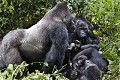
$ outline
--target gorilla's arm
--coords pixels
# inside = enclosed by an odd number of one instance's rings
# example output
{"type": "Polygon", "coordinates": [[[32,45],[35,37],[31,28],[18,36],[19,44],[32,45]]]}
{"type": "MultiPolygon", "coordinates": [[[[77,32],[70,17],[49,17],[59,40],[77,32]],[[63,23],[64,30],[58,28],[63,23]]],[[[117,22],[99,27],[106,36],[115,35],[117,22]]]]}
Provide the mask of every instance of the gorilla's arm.
{"type": "Polygon", "coordinates": [[[99,40],[98,36],[93,33],[94,32],[90,30],[89,29],[87,33],[88,35],[92,40],[92,43],[95,44],[99,44],[100,43],[99,40]]]}
{"type": "Polygon", "coordinates": [[[14,63],[19,64],[20,64],[22,60],[22,59],[19,52],[17,47],[22,43],[19,42],[23,39],[24,35],[24,30],[20,29],[15,30],[11,31],[7,34],[6,33],[6,37],[5,35],[0,46],[0,69],[4,68],[5,67],[9,65],[7,64],[16,64],[14,63]]]}
{"type": "Polygon", "coordinates": [[[52,45],[49,51],[46,56],[45,63],[46,61],[48,63],[48,67],[45,67],[44,65],[43,70],[46,72],[44,73],[48,72],[46,73],[51,73],[52,68],[53,70],[54,65],[57,65],[58,66],[58,70],[59,69],[62,67],[64,58],[65,56],[65,49],[67,48],[68,44],[68,36],[67,31],[65,27],[57,27],[57,28],[53,33],[53,30],[50,36],[51,42],[52,40],[52,45]]]}
{"type": "Polygon", "coordinates": [[[95,44],[89,44],[85,45],[82,45],[80,48],[84,50],[85,49],[92,47],[98,49],[100,48],[99,45],[95,44]]]}
{"type": "Polygon", "coordinates": [[[94,48],[88,48],[86,49],[85,49],[77,54],[73,59],[74,60],[76,60],[79,56],[84,55],[88,57],[88,58],[91,57],[92,54],[95,53],[99,55],[101,55],[97,52],[97,53],[93,51],[96,51],[94,48]]]}

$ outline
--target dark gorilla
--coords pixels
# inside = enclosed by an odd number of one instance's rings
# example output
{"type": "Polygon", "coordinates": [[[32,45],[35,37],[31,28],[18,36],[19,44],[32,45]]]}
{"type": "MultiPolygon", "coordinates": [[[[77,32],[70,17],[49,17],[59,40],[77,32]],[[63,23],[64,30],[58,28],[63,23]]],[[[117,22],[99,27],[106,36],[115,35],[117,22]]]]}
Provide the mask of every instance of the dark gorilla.
{"type": "Polygon", "coordinates": [[[74,60],[78,58],[79,56],[84,55],[91,61],[97,65],[99,69],[103,71],[105,74],[108,70],[108,68],[107,67],[109,63],[107,60],[108,59],[103,58],[101,54],[94,48],[89,48],[85,49],[77,54],[74,58],[74,60]]]}
{"type": "MultiPolygon", "coordinates": [[[[78,58],[74,59],[72,63],[72,67],[66,71],[66,77],[67,77],[71,80],[75,80],[78,76],[80,71],[80,67],[81,69],[84,68],[80,66],[84,66],[85,60],[87,60],[87,57],[83,55],[79,56],[78,58]]],[[[82,71],[83,71],[83,70],[82,69],[82,71]]]]}
{"type": "Polygon", "coordinates": [[[34,62],[38,62],[42,61],[47,62],[49,67],[44,66],[42,70],[46,73],[51,73],[52,69],[53,69],[54,65],[57,65],[58,70],[59,69],[62,67],[64,58],[65,56],[65,49],[67,48],[68,44],[68,33],[70,29],[72,29],[73,26],[71,26],[72,20],[72,15],[65,3],[58,3],[57,5],[48,12],[45,15],[39,22],[28,29],[19,29],[11,31],[3,38],[0,50],[0,69],[7,66],[9,64],[17,64],[21,63],[22,60],[24,60],[28,63],[34,62]]]}
{"type": "Polygon", "coordinates": [[[76,56],[73,60],[72,65],[73,69],[79,70],[78,69],[81,67],[79,66],[84,66],[84,63],[87,59],[88,58],[84,55],[80,55],[82,56],[78,56],[76,59],[76,56]]]}
{"type": "Polygon", "coordinates": [[[82,55],[76,58],[74,58],[72,64],[73,62],[72,67],[73,68],[69,70],[69,73],[67,73],[67,77],[71,80],[93,80],[100,79],[100,71],[96,64],[95,64],[91,61],[86,59],[88,58],[84,55],[82,55]]]}

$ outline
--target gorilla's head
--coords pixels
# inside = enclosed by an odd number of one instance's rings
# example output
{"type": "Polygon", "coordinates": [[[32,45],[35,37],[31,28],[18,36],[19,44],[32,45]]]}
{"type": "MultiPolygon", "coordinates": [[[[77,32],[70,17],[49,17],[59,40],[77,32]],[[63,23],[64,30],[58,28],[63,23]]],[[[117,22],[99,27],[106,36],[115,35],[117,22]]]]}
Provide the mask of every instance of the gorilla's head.
{"type": "Polygon", "coordinates": [[[93,27],[91,23],[81,14],[76,14],[74,21],[75,20],[81,20],[87,23],[88,25],[88,27],[92,32],[93,28],[93,27]]]}
{"type": "MultiPolygon", "coordinates": [[[[51,19],[57,23],[55,24],[59,23],[59,22],[64,24],[65,25],[66,25],[68,32],[73,32],[74,28],[73,18],[72,14],[69,9],[65,3],[57,3],[54,8],[53,8],[48,12],[46,14],[44,17],[44,18],[51,19]]],[[[61,24],[61,26],[62,26],[62,25],[61,24]]]]}
{"type": "Polygon", "coordinates": [[[79,66],[83,66],[85,61],[86,59],[87,61],[87,57],[84,55],[82,55],[78,57],[78,63],[77,61],[78,65],[79,66]]]}
{"type": "Polygon", "coordinates": [[[82,20],[77,20],[75,23],[76,29],[75,27],[75,32],[78,36],[80,38],[85,38],[89,36],[87,34],[89,30],[88,27],[87,23],[82,20]]]}
{"type": "Polygon", "coordinates": [[[85,67],[84,74],[88,79],[89,80],[96,80],[100,79],[100,71],[96,64],[95,64],[91,61],[90,60],[86,60],[85,63],[85,67]]]}

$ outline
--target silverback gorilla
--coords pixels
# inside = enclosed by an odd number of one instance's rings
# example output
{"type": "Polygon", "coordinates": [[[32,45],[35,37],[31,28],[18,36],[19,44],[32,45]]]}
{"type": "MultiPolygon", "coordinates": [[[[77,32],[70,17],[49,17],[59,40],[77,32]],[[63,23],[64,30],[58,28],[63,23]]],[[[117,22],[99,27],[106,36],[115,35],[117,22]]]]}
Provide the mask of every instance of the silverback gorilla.
{"type": "Polygon", "coordinates": [[[62,67],[65,54],[65,50],[68,46],[68,32],[72,30],[69,29],[73,29],[71,25],[72,23],[72,15],[65,3],[58,3],[57,5],[45,14],[45,15],[39,22],[28,29],[19,29],[11,31],[3,38],[2,43],[0,47],[0,69],[4,68],[5,67],[9,64],[17,64],[21,63],[22,60],[24,60],[28,63],[35,62],[44,61],[42,62],[47,62],[49,67],[43,66],[43,71],[46,73],[51,73],[52,69],[53,69],[54,65],[57,65],[58,70],[59,69],[62,67]]]}

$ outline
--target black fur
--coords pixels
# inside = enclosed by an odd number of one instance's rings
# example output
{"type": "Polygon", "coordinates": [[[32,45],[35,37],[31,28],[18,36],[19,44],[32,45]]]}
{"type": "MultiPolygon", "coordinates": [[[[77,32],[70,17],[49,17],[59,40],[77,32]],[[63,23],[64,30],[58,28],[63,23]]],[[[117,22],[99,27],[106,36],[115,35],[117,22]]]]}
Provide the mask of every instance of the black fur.
{"type": "Polygon", "coordinates": [[[77,59],[79,56],[84,55],[91,61],[96,64],[99,68],[101,70],[106,73],[108,70],[107,65],[108,67],[109,62],[104,58],[102,56],[95,48],[89,48],[85,49],[77,54],[74,58],[75,59],[77,59]]]}
{"type": "Polygon", "coordinates": [[[78,57],[76,56],[78,58],[73,59],[73,64],[72,65],[73,67],[72,68],[68,70],[67,75],[67,77],[71,80],[93,80],[100,79],[100,71],[97,65],[92,62],[92,61],[86,59],[88,58],[84,55],[82,55],[78,57]]]}
{"type": "Polygon", "coordinates": [[[67,72],[66,70],[66,75],[69,79],[74,80],[77,78],[79,80],[95,80],[100,78],[100,74],[99,69],[106,73],[108,69],[107,68],[107,67],[109,63],[107,60],[108,59],[103,58],[101,54],[98,52],[99,48],[99,40],[97,36],[93,33],[93,28],[91,24],[81,15],[77,15],[74,19],[75,27],[75,31],[73,33],[69,34],[69,40],[70,46],[66,52],[66,54],[67,52],[66,57],[68,53],[70,55],[70,59],[69,60],[65,59],[65,60],[67,60],[63,62],[69,63],[66,61],[70,61],[72,62],[72,67],[69,68],[67,72]],[[88,59],[90,63],[89,62],[88,66],[85,66],[86,59],[88,59]],[[87,69],[83,69],[86,67],[88,67],[87,69]],[[89,66],[91,65],[93,65],[94,63],[94,66],[89,66]],[[93,70],[92,72],[90,71],[93,70]],[[96,75],[93,74],[95,73],[96,75]],[[83,58],[80,58],[81,57],[83,58]],[[86,57],[88,58],[85,58],[86,57]],[[79,63],[80,62],[82,63],[79,63]],[[84,66],[81,66],[82,65],[84,66]]]}

